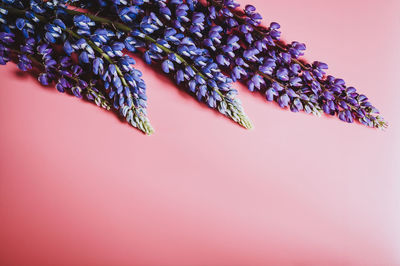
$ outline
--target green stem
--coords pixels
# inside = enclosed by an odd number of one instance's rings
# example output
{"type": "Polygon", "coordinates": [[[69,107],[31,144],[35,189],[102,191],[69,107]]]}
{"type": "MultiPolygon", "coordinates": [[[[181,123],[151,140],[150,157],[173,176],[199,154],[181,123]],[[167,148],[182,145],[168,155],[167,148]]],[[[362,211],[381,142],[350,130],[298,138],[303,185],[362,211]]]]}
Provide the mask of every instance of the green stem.
{"type": "Polygon", "coordinates": [[[96,51],[106,60],[111,64],[115,65],[117,73],[121,80],[123,85],[125,86],[129,86],[128,85],[125,79],[121,70],[120,69],[112,59],[99,47],[90,40],[87,38],[83,36],[80,36],[70,29],[67,28],[63,30],[68,33],[75,38],[83,38],[90,46],[92,48],[96,51]]]}

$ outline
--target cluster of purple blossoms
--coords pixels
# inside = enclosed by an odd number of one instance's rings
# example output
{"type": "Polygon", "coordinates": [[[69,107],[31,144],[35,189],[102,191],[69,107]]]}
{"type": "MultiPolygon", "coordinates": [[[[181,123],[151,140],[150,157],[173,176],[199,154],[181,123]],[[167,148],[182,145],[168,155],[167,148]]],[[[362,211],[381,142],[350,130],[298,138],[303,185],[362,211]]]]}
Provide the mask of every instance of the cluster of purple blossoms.
{"type": "Polygon", "coordinates": [[[17,62],[19,68],[24,71],[31,70],[34,66],[41,70],[38,79],[43,85],[55,84],[56,88],[61,92],[68,92],[80,98],[84,97],[107,109],[112,108],[120,113],[133,126],[150,135],[153,131],[146,114],[147,100],[145,91],[146,87],[144,82],[141,78],[141,72],[133,67],[135,61],[130,57],[123,54],[124,45],[120,40],[119,33],[94,22],[84,15],[69,15],[65,1],[7,1],[3,0],[0,7],[1,19],[1,62],[5,63],[14,58],[17,62]]]}
{"type": "Polygon", "coordinates": [[[103,0],[73,1],[59,0],[46,1],[34,0],[2,0],[0,7],[0,65],[14,59],[21,70],[28,71],[37,66],[42,72],[37,79],[44,85],[54,83],[60,92],[69,92],[78,97],[84,97],[105,108],[117,110],[130,124],[148,134],[154,132],[146,116],[146,87],[139,70],[133,68],[135,62],[125,51],[140,53],[146,63],[156,65],[178,85],[184,88],[193,96],[246,128],[252,128],[251,122],[244,112],[232,83],[236,81],[245,82],[249,90],[262,92],[268,101],[275,101],[283,108],[288,108],[294,112],[302,111],[319,115],[323,113],[334,115],[347,122],[357,121],[370,127],[383,128],[387,126],[377,109],[370,104],[366,96],[358,93],[355,88],[346,86],[343,80],[326,74],[327,65],[321,62],[307,63],[300,59],[306,48],[304,44],[297,42],[286,44],[280,41],[280,25],[274,22],[267,28],[261,26],[262,17],[253,6],[247,5],[243,10],[239,10],[239,4],[233,0],[209,0],[205,3],[197,0],[103,0]],[[78,7],[89,12],[78,11],[71,7],[78,7]]]}
{"type": "Polygon", "coordinates": [[[162,16],[153,11],[155,1],[135,1],[131,3],[119,1],[102,1],[93,0],[89,1],[75,1],[74,5],[97,12],[102,16],[86,15],[91,19],[104,25],[114,26],[124,37],[125,47],[128,51],[142,53],[144,61],[149,64],[156,62],[166,74],[170,76],[176,84],[183,87],[198,100],[206,103],[209,107],[217,110],[246,128],[251,128],[252,124],[244,112],[240,101],[237,97],[237,90],[232,88],[232,79],[223,74],[214,58],[209,54],[207,49],[201,48],[194,42],[193,38],[182,33],[173,25],[165,24],[162,16]],[[118,21],[114,20],[116,16],[118,21]]]}
{"type": "Polygon", "coordinates": [[[346,86],[344,80],[325,74],[328,67],[325,63],[316,61],[311,64],[304,63],[300,58],[306,49],[306,45],[295,41],[287,45],[280,40],[280,25],[273,21],[269,27],[261,27],[262,17],[252,5],[245,6],[244,10],[239,10],[240,5],[235,0],[208,0],[206,5],[199,1],[191,1],[177,0],[175,1],[155,1],[155,10],[180,32],[192,37],[199,46],[208,50],[210,55],[215,59],[221,69],[231,77],[233,81],[241,81],[246,83],[250,91],[259,91],[263,93],[268,101],[275,101],[283,108],[288,108],[294,112],[302,111],[319,115],[323,112],[329,115],[337,115],[339,119],[351,123],[356,119],[361,123],[370,127],[383,128],[388,125],[379,114],[378,110],[372,106],[365,95],[358,93],[354,87],[346,86]]]}

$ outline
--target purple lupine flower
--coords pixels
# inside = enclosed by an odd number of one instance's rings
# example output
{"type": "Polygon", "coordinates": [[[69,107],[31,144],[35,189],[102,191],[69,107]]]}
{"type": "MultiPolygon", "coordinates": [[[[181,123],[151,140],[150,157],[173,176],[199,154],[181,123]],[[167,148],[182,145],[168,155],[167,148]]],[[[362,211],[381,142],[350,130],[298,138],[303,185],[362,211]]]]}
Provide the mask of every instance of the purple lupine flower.
{"type": "MultiPolygon", "coordinates": [[[[206,5],[200,1],[188,0],[165,0],[105,1],[101,0],[73,1],[75,5],[118,18],[124,25],[92,20],[90,15],[65,9],[67,1],[27,1],[23,3],[11,1],[4,2],[26,12],[12,22],[25,39],[33,35],[36,24],[43,24],[37,29],[47,43],[62,43],[66,54],[71,57],[75,52],[85,73],[89,72],[100,80],[113,104],[133,125],[137,125],[133,118],[132,106],[145,108],[144,82],[138,76],[131,74],[134,70],[132,64],[123,54],[124,49],[133,52],[143,52],[144,60],[148,63],[159,62],[163,71],[174,77],[176,83],[184,86],[200,100],[232,118],[245,124],[247,120],[231,86],[231,82],[239,80],[246,83],[250,91],[265,91],[267,100],[278,102],[281,107],[289,107],[294,113],[303,110],[308,113],[337,115],[343,121],[352,122],[356,119],[366,125],[376,127],[385,127],[386,123],[364,95],[358,94],[354,88],[346,86],[343,80],[326,75],[327,64],[317,61],[312,64],[306,64],[298,60],[304,53],[306,46],[298,41],[287,44],[280,42],[280,25],[273,21],[267,29],[259,25],[262,18],[253,5],[247,5],[243,11],[238,10],[239,5],[235,0],[209,1],[212,5],[206,5]],[[55,13],[59,14],[56,20],[40,19],[40,14],[50,18],[55,13]],[[64,33],[71,29],[83,38],[64,33]],[[230,77],[221,74],[226,72],[230,77]],[[63,23],[68,20],[68,26],[63,23]]],[[[50,57],[52,49],[48,46],[40,49],[46,72],[41,77],[44,83],[57,80],[57,65],[62,63],[50,57]]],[[[88,82],[84,83],[76,71],[61,70],[63,74],[72,76],[78,80],[74,87],[88,90],[88,82]]],[[[29,45],[26,45],[25,52],[19,56],[21,68],[29,69],[29,45]]],[[[0,58],[1,63],[9,60],[7,47],[2,44],[0,58]]],[[[0,23],[7,20],[6,12],[2,12],[0,23]]],[[[8,27],[4,25],[4,32],[12,32],[8,27]]],[[[62,81],[59,89],[64,88],[62,81]]]]}
{"type": "MultiPolygon", "coordinates": [[[[147,16],[143,16],[141,20],[137,22],[137,27],[132,29],[129,36],[125,39],[125,43],[129,43],[131,51],[138,51],[144,48],[143,57],[146,63],[150,64],[154,61],[160,62],[162,70],[166,73],[174,76],[174,79],[177,84],[186,86],[190,91],[196,95],[197,99],[206,102],[209,107],[217,109],[242,125],[246,127],[251,127],[248,119],[244,114],[238,100],[231,98],[235,95],[230,92],[229,97],[225,96],[231,90],[230,85],[231,79],[223,75],[214,61],[208,54],[207,50],[198,48],[192,39],[177,31],[179,25],[174,28],[163,28],[160,20],[155,13],[151,12],[147,16]],[[162,38],[151,36],[156,36],[161,31],[164,33],[162,38]],[[193,61],[193,65],[188,65],[187,60],[193,61]]],[[[185,20],[186,8],[177,9],[181,19],[185,20]]],[[[201,23],[205,18],[198,14],[195,18],[195,23],[201,23]]]]}
{"type": "Polygon", "coordinates": [[[15,25],[14,29],[6,28],[13,33],[3,32],[0,36],[0,61],[8,61],[8,48],[3,45],[12,46],[14,33],[23,37],[24,42],[15,44],[18,61],[18,67],[25,71],[32,68],[32,58],[43,72],[38,76],[38,80],[44,85],[55,84],[58,91],[63,92],[67,91],[80,98],[84,96],[98,105],[107,109],[111,106],[104,95],[108,95],[113,105],[126,119],[129,123],[145,132],[150,134],[153,130],[148,121],[145,110],[146,106],[145,86],[138,73],[133,67],[134,60],[130,60],[123,55],[122,50],[126,47],[118,31],[111,27],[105,29],[101,23],[96,23],[84,14],[69,14],[66,8],[65,1],[27,1],[23,3],[11,1],[4,4],[13,7],[5,10],[12,12],[10,16],[5,17],[4,21],[15,25]],[[74,64],[73,54],[78,54],[79,65],[74,64]],[[62,44],[62,51],[52,44],[62,44]],[[99,85],[105,89],[99,91],[99,85]]]}
{"type": "MultiPolygon", "coordinates": [[[[304,64],[297,59],[305,54],[306,45],[299,42],[293,42],[289,44],[278,43],[280,36],[280,25],[273,21],[268,28],[259,27],[261,15],[257,14],[254,6],[247,5],[242,12],[238,10],[239,4],[232,0],[226,0],[220,1],[210,0],[211,6],[205,6],[200,2],[190,8],[185,8],[185,16],[190,18],[191,14],[208,10],[210,16],[205,16],[205,22],[199,25],[203,30],[192,35],[196,43],[208,49],[209,53],[215,56],[217,64],[230,74],[234,81],[238,80],[245,81],[250,91],[254,91],[255,84],[251,79],[257,74],[265,78],[265,82],[262,86],[266,93],[266,99],[280,101],[284,107],[286,101],[280,100],[281,96],[286,99],[284,95],[289,88],[295,91],[300,95],[293,103],[292,111],[297,111],[301,109],[309,113],[319,114],[323,111],[333,115],[339,115],[340,110],[349,110],[353,116],[346,115],[347,118],[354,116],[362,123],[371,125],[375,127],[385,127],[386,125],[382,118],[375,113],[369,102],[362,105],[357,103],[358,94],[352,97],[344,97],[342,92],[346,87],[342,79],[334,79],[336,84],[331,84],[326,77],[327,64],[318,61],[311,64],[304,64]],[[276,94],[273,90],[269,90],[274,80],[283,83],[284,91],[276,94]],[[238,58],[243,59],[248,65],[238,64],[238,58]],[[232,46],[240,41],[242,46],[232,46]],[[369,119],[373,117],[377,119],[369,119]]],[[[182,9],[185,4],[185,1],[176,2],[158,1],[157,5],[173,10],[178,6],[182,9]]],[[[192,22],[182,19],[178,30],[185,32],[192,22]]],[[[354,119],[341,119],[350,122],[354,119]]]]}

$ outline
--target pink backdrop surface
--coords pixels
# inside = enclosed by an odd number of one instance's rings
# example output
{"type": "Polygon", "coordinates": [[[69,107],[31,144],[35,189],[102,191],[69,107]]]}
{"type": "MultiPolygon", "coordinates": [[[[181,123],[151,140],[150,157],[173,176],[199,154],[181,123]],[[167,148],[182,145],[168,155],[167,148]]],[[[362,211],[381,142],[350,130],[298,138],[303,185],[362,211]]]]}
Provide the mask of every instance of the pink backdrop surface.
{"type": "Polygon", "coordinates": [[[385,132],[342,122],[338,119],[291,113],[265,101],[261,95],[253,94],[237,83],[245,110],[255,123],[255,130],[247,131],[198,103],[157,72],[138,61],[148,85],[149,116],[157,132],[149,138],[121,122],[115,116],[89,103],[56,92],[55,88],[40,87],[32,76],[21,74],[13,64],[0,68],[0,266],[29,265],[239,265],[400,265],[399,197],[400,157],[399,78],[400,4],[399,0],[287,1],[247,0],[257,6],[266,21],[281,22],[284,39],[301,41],[307,43],[306,59],[328,62],[332,75],[341,77],[367,95],[391,124],[385,132]]]}

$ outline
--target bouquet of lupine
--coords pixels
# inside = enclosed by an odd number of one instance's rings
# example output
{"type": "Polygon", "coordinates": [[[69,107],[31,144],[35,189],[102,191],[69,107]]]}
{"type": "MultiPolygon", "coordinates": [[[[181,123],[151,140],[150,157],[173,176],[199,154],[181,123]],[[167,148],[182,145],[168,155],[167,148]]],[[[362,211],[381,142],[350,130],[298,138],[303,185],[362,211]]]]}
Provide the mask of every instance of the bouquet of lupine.
{"type": "Polygon", "coordinates": [[[280,107],[296,112],[302,111],[316,115],[324,114],[335,116],[346,122],[357,121],[369,127],[386,128],[387,124],[363,94],[358,93],[354,87],[347,86],[344,80],[327,74],[327,64],[316,61],[311,64],[302,59],[306,46],[300,42],[285,43],[280,40],[280,25],[274,21],[267,27],[261,25],[262,18],[253,5],[247,5],[243,10],[235,0],[86,0],[1,0],[0,11],[0,64],[14,61],[22,71],[39,71],[38,80],[44,85],[54,85],[58,91],[72,94],[80,98],[85,98],[108,110],[113,110],[125,118],[127,122],[147,134],[151,134],[153,130],[146,113],[146,86],[141,73],[134,65],[135,61],[129,54],[138,53],[146,63],[159,67],[180,87],[195,98],[246,128],[251,128],[252,124],[243,109],[237,95],[238,91],[232,87],[233,82],[244,82],[250,91],[261,93],[269,101],[275,101],[280,107]]]}

